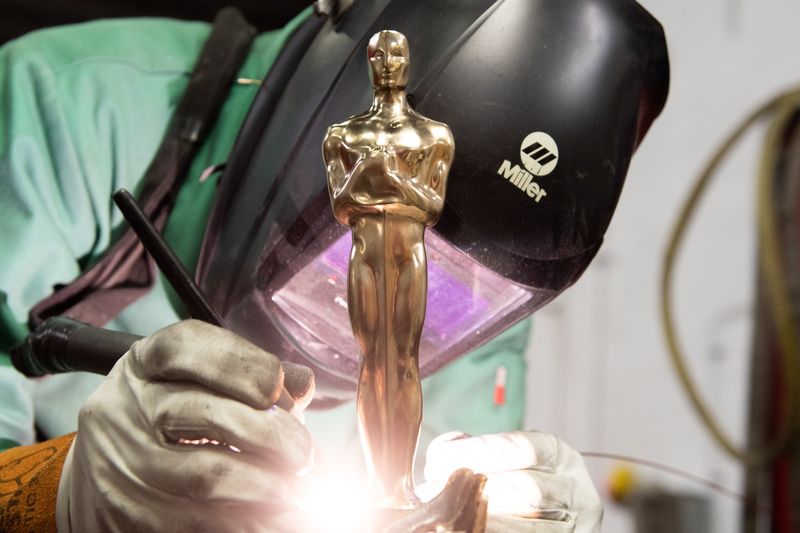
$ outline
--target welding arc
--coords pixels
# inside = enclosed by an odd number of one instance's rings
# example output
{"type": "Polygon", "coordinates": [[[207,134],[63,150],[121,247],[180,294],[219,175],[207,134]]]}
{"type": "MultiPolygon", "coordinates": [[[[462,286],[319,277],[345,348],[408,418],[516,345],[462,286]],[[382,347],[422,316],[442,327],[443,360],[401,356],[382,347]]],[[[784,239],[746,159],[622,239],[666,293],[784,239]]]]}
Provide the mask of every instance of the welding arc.
{"type": "Polygon", "coordinates": [[[781,257],[776,216],[773,209],[772,175],[776,168],[781,141],[788,125],[800,106],[800,88],[783,93],[768,101],[749,115],[719,147],[696,181],[681,211],[670,237],[664,258],[661,285],[661,317],[669,354],[681,383],[699,417],[714,439],[727,453],[745,465],[762,466],[771,464],[787,450],[797,429],[796,425],[800,383],[800,350],[794,327],[786,271],[781,257]],[[767,289],[767,296],[776,325],[787,391],[787,407],[774,439],[760,448],[743,449],[734,444],[721,428],[702,398],[688,371],[685,355],[679,343],[674,323],[671,293],[675,260],[684,236],[699,201],[721,162],[731,149],[751,126],[763,118],[775,114],[768,130],[758,172],[757,214],[760,243],[759,261],[767,289]]]}

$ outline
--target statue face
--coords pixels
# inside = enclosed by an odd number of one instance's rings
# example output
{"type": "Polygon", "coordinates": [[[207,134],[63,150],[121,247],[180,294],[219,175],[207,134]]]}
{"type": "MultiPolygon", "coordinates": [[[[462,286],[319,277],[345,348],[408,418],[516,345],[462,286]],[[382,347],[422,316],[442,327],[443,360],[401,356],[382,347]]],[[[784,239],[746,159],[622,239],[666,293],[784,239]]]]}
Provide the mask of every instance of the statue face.
{"type": "Polygon", "coordinates": [[[384,30],[373,35],[369,42],[367,53],[372,72],[372,85],[377,88],[401,88],[406,86],[408,78],[409,48],[407,39],[403,34],[390,30],[384,30]]]}

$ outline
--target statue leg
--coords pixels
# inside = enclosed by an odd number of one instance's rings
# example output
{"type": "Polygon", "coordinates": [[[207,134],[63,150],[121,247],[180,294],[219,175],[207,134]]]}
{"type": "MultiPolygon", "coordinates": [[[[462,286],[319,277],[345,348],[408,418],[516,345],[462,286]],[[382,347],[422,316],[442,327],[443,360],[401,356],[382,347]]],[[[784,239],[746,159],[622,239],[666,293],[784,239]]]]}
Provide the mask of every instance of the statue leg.
{"type": "Polygon", "coordinates": [[[392,479],[397,480],[393,490],[395,495],[414,502],[413,466],[422,417],[422,396],[419,372],[419,344],[424,323],[427,293],[427,269],[424,242],[424,225],[408,218],[387,215],[386,220],[387,299],[389,303],[390,313],[387,325],[390,333],[387,339],[387,385],[393,421],[389,428],[394,454],[392,466],[392,479]]]}
{"type": "Polygon", "coordinates": [[[384,500],[388,496],[383,483],[386,473],[386,466],[392,459],[387,438],[387,428],[389,424],[387,405],[385,360],[386,348],[386,302],[384,262],[383,216],[360,216],[352,227],[353,242],[349,264],[348,279],[348,308],[355,338],[361,351],[361,362],[357,396],[357,408],[360,435],[371,485],[377,499],[384,500]]]}
{"type": "Polygon", "coordinates": [[[418,368],[418,346],[424,320],[427,285],[427,274],[423,239],[424,225],[406,218],[388,215],[360,217],[353,226],[353,241],[348,282],[348,304],[355,335],[362,353],[357,405],[361,438],[374,490],[381,506],[404,507],[414,502],[413,485],[413,462],[421,423],[422,399],[418,368]]]}

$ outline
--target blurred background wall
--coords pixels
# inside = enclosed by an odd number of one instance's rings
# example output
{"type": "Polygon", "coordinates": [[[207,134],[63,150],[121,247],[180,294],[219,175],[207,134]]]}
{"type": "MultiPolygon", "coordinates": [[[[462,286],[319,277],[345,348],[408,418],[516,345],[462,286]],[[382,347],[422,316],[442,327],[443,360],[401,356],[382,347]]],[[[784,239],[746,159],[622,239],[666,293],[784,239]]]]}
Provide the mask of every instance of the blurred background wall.
{"type": "MultiPolygon", "coordinates": [[[[659,285],[666,240],[693,181],[718,144],[752,109],[778,92],[800,84],[798,63],[800,3],[788,0],[640,0],[665,27],[672,68],[672,83],[666,107],[635,155],[618,208],[601,251],[582,279],[559,299],[536,315],[530,346],[528,425],[557,433],[579,450],[623,453],[656,461],[699,475],[741,492],[744,469],[722,452],[703,429],[679,385],[668,359],[659,320],[659,285]]],[[[742,445],[746,440],[755,266],[755,173],[764,130],[761,126],[748,135],[723,165],[700,207],[678,261],[674,295],[678,330],[689,357],[692,374],[726,430],[742,445]]],[[[740,532],[742,505],[676,477],[637,467],[636,473],[672,491],[710,497],[710,533],[740,532]]],[[[604,531],[614,533],[635,532],[630,508],[607,501],[604,531]]],[[[598,487],[605,485],[615,464],[604,460],[586,459],[598,487]]]]}

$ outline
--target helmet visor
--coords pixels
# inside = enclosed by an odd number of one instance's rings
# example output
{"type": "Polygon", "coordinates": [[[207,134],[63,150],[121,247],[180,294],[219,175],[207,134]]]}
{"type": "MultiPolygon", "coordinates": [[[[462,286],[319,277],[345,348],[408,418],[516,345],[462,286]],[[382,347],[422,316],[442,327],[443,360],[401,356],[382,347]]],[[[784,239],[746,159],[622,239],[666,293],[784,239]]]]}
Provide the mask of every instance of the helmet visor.
{"type": "MultiPolygon", "coordinates": [[[[528,289],[511,282],[475,261],[429,230],[426,234],[426,248],[428,259],[428,294],[426,318],[420,344],[420,374],[425,377],[486,340],[485,332],[504,329],[527,314],[524,307],[533,299],[528,289]]],[[[348,232],[338,238],[279,287],[266,287],[263,303],[283,330],[297,341],[299,350],[311,365],[355,383],[358,374],[360,353],[351,329],[347,305],[347,276],[351,239],[348,232]]]]}

